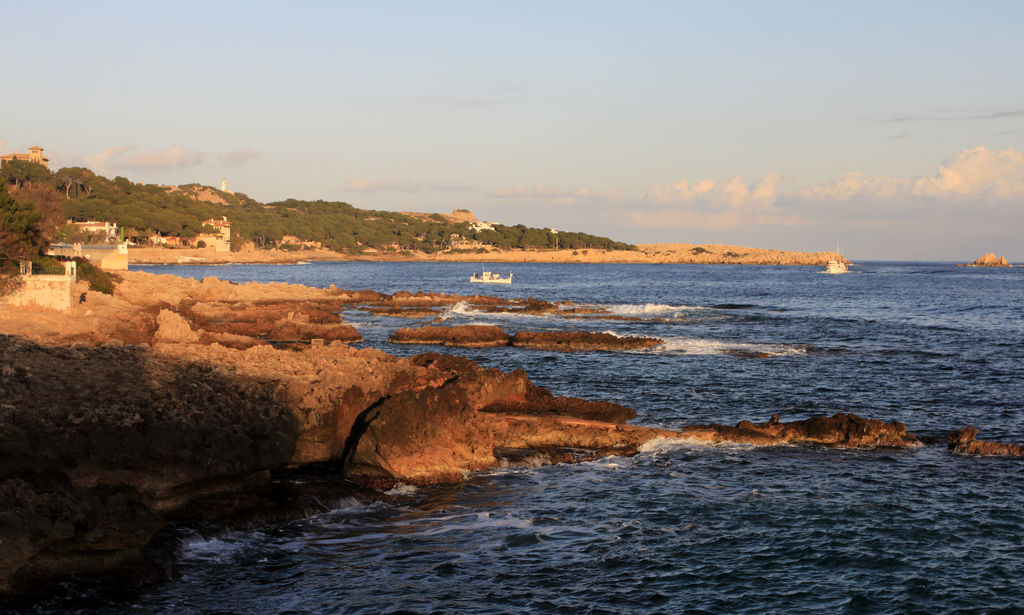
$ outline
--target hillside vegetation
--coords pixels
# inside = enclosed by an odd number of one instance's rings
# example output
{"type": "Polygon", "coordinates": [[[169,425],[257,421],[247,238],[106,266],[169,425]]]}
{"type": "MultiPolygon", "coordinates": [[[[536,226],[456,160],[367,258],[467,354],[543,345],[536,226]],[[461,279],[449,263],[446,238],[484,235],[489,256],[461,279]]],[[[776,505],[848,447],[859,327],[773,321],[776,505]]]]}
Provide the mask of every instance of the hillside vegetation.
{"type": "MultiPolygon", "coordinates": [[[[173,186],[135,183],[124,177],[107,178],[81,167],[67,167],[53,173],[40,165],[18,161],[4,166],[0,174],[13,189],[15,197],[20,192],[28,198],[41,191],[48,193],[46,200],[51,208],[58,203],[59,211],[51,213],[50,218],[111,221],[119,224],[127,238],[144,245],[152,234],[190,239],[203,232],[203,220],[225,217],[232,223],[232,246],[236,250],[249,241],[261,248],[276,247],[287,234],[305,241],[320,242],[324,248],[354,254],[371,249],[384,252],[420,251],[429,253],[449,248],[452,235],[502,248],[539,248],[626,250],[635,246],[588,234],[495,224],[492,229],[474,230],[470,222],[440,215],[413,215],[387,211],[362,210],[344,202],[287,200],[262,204],[242,193],[231,193],[196,184],[173,186]]],[[[72,229],[53,223],[53,239],[66,240],[72,229]]]]}

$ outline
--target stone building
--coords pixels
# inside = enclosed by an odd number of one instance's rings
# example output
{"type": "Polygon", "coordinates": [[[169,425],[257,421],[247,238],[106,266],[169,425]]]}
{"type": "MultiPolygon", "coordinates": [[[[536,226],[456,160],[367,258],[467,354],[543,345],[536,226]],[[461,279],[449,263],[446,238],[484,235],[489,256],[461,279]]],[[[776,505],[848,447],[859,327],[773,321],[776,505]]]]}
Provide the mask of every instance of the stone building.
{"type": "Polygon", "coordinates": [[[118,227],[116,223],[112,222],[92,220],[77,222],[70,219],[65,224],[75,226],[80,230],[88,234],[102,237],[107,241],[112,242],[116,240],[118,235],[118,227]]]}
{"type": "Polygon", "coordinates": [[[220,219],[210,219],[202,222],[203,226],[208,226],[214,229],[214,233],[200,233],[196,238],[196,242],[203,241],[206,246],[213,246],[216,252],[231,252],[230,234],[231,224],[225,216],[220,219]]]}
{"type": "Polygon", "coordinates": [[[49,159],[43,155],[43,148],[39,146],[34,146],[29,148],[29,153],[25,154],[13,153],[0,156],[0,166],[4,166],[7,162],[15,160],[21,160],[43,165],[44,167],[48,168],[49,159]]]}

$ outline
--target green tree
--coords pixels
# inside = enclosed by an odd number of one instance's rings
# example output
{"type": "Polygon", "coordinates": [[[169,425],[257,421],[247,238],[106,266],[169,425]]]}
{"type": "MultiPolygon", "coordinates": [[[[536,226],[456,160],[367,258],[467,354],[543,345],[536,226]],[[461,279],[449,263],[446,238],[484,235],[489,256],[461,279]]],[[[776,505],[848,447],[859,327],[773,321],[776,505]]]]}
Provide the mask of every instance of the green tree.
{"type": "Polygon", "coordinates": [[[45,242],[40,227],[42,217],[30,204],[20,203],[8,192],[6,183],[0,182],[0,259],[12,260],[23,259],[30,259],[40,254],[45,242]]]}
{"type": "Polygon", "coordinates": [[[4,183],[12,184],[19,187],[29,184],[40,184],[52,181],[52,174],[47,168],[39,164],[22,160],[10,160],[0,168],[0,177],[4,178],[4,183]]]}

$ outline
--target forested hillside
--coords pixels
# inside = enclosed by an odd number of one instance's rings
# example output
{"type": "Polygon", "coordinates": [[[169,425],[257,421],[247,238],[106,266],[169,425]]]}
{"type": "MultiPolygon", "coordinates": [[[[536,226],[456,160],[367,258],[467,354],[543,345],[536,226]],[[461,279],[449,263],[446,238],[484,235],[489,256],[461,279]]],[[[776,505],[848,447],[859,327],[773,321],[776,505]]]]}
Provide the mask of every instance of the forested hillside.
{"type": "MultiPolygon", "coordinates": [[[[47,203],[59,204],[61,219],[112,221],[122,227],[127,238],[143,244],[154,233],[188,239],[202,232],[204,219],[227,217],[232,225],[232,246],[236,249],[251,241],[258,247],[276,247],[286,235],[321,243],[326,248],[354,254],[372,248],[381,251],[417,251],[432,252],[450,248],[453,234],[469,242],[475,241],[503,248],[630,249],[634,246],[606,238],[575,232],[555,232],[518,225],[513,226],[493,225],[493,229],[474,230],[470,223],[451,220],[442,215],[416,216],[387,211],[362,210],[343,202],[288,200],[263,204],[241,193],[231,193],[199,185],[165,186],[135,183],[124,177],[106,178],[81,167],[67,167],[52,173],[41,165],[20,162],[0,168],[0,176],[13,187],[13,193],[47,192],[47,203]]],[[[54,239],[64,239],[68,229],[55,225],[54,239]]]]}

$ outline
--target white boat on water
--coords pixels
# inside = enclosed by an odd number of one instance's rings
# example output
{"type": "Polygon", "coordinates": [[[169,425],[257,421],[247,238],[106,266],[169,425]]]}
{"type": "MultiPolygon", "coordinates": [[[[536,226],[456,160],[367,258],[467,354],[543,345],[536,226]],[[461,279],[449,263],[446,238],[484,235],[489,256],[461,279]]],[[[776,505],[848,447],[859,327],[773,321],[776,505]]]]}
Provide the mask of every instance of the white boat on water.
{"type": "Polygon", "coordinates": [[[821,272],[828,274],[844,274],[849,272],[849,263],[842,256],[838,245],[837,243],[835,254],[836,252],[837,258],[830,259],[827,263],[826,268],[821,272]]]}
{"type": "Polygon", "coordinates": [[[470,282],[479,283],[504,284],[511,284],[512,280],[512,273],[510,270],[507,277],[503,277],[497,273],[485,270],[480,274],[475,273],[470,277],[470,282]]]}
{"type": "Polygon", "coordinates": [[[845,261],[833,259],[829,260],[823,273],[832,274],[840,274],[849,273],[848,265],[845,261]]]}

